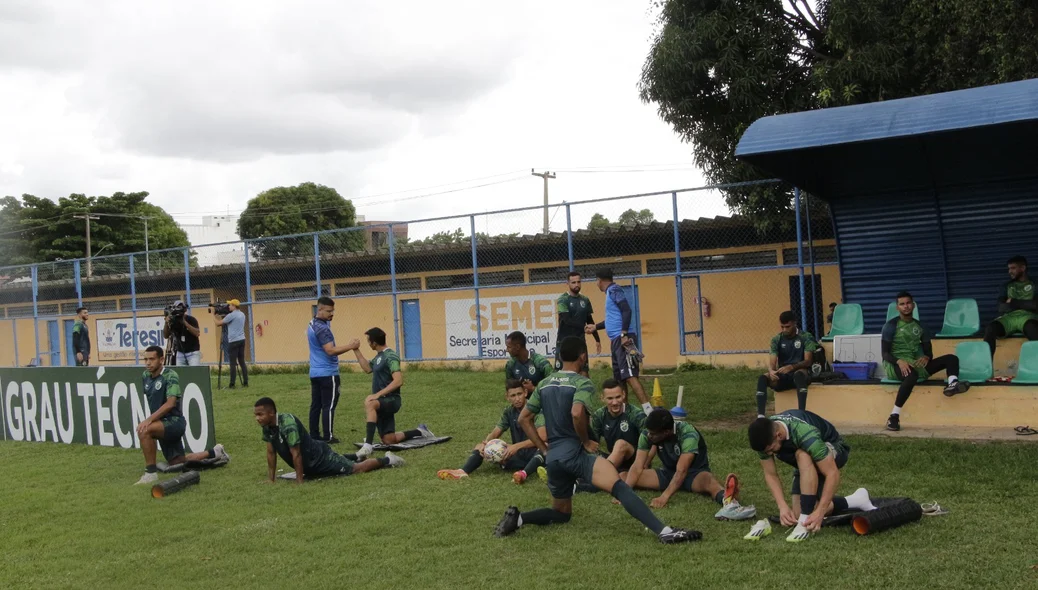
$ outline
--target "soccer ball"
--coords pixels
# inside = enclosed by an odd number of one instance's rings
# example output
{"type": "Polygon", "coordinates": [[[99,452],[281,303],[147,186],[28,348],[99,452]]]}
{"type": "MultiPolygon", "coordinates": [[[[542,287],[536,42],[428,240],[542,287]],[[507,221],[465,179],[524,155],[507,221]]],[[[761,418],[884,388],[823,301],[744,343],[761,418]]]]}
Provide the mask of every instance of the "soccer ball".
{"type": "Polygon", "coordinates": [[[499,463],[503,460],[507,445],[503,440],[498,439],[494,439],[486,443],[483,450],[483,455],[485,459],[493,463],[499,463]]]}

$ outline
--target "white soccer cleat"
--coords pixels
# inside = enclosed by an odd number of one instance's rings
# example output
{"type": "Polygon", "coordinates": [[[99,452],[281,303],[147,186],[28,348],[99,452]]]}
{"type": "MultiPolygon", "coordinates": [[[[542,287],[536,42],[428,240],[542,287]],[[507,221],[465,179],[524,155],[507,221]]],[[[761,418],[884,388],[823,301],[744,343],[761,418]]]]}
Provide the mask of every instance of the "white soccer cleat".
{"type": "Polygon", "coordinates": [[[361,447],[356,453],[359,460],[364,460],[368,458],[374,451],[373,446],[369,443],[364,443],[361,447]]]}
{"type": "Polygon", "coordinates": [[[230,456],[226,451],[224,445],[218,444],[213,447],[215,458],[226,461],[228,461],[232,458],[230,456]]]}
{"type": "Polygon", "coordinates": [[[159,480],[157,473],[151,473],[145,472],[141,477],[134,485],[144,485],[153,484],[159,480]]]}
{"type": "Polygon", "coordinates": [[[743,537],[744,540],[757,541],[771,534],[772,530],[770,522],[766,519],[762,519],[757,521],[753,526],[748,534],[743,537]]]}
{"type": "Polygon", "coordinates": [[[811,534],[803,524],[798,523],[791,533],[787,536],[786,540],[787,542],[796,543],[806,540],[811,534]]]}
{"type": "Polygon", "coordinates": [[[420,431],[423,438],[437,438],[432,432],[427,426],[427,425],[423,423],[418,425],[416,429],[420,431]]]}
{"type": "Polygon", "coordinates": [[[400,467],[406,464],[403,458],[391,452],[385,452],[385,457],[388,461],[387,467],[400,467]]]}
{"type": "Polygon", "coordinates": [[[726,520],[735,521],[748,520],[756,517],[756,510],[754,506],[741,506],[738,501],[732,500],[730,503],[722,507],[715,515],[716,520],[728,521],[726,520]]]}

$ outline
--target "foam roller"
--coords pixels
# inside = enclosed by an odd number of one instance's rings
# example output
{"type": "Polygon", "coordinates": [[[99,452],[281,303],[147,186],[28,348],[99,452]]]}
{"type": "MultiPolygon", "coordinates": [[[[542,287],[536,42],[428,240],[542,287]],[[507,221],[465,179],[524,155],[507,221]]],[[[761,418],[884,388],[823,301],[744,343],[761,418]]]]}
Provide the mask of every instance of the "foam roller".
{"type": "Polygon", "coordinates": [[[853,519],[852,525],[855,532],[859,535],[866,535],[897,527],[912,522],[919,521],[922,516],[922,508],[918,503],[910,499],[904,499],[893,504],[857,515],[853,519]]]}
{"type": "Polygon", "coordinates": [[[192,485],[200,483],[200,474],[196,471],[190,471],[181,474],[173,478],[154,484],[151,490],[153,498],[159,499],[171,494],[181,491],[192,485]]]}

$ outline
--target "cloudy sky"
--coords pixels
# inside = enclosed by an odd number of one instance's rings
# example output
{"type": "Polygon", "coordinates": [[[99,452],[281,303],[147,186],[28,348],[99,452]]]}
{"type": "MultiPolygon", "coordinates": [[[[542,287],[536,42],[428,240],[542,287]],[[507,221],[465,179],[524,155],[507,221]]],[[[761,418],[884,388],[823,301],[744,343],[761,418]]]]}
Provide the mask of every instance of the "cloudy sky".
{"type": "MultiPolygon", "coordinates": [[[[549,189],[552,203],[701,186],[705,182],[691,163],[690,149],[638,98],[636,84],[652,35],[654,18],[647,0],[576,0],[563,2],[361,1],[339,2],[175,2],[3,0],[0,9],[0,196],[29,193],[54,199],[77,191],[93,195],[148,190],[152,201],[186,222],[208,213],[241,211],[250,197],[267,188],[311,181],[335,187],[369,219],[407,220],[542,204],[542,180],[531,176],[530,169],[558,171],[549,189]]],[[[670,215],[669,197],[573,208],[574,224],[583,225],[596,210],[612,217],[629,207],[653,209],[658,217],[670,215]]],[[[481,230],[535,232],[541,223],[541,212],[480,217],[481,230]]],[[[682,198],[682,218],[728,214],[718,195],[702,192],[682,198]]],[[[552,229],[565,229],[565,214],[552,210],[552,229]]],[[[438,223],[412,227],[415,236],[444,228],[438,223]]]]}

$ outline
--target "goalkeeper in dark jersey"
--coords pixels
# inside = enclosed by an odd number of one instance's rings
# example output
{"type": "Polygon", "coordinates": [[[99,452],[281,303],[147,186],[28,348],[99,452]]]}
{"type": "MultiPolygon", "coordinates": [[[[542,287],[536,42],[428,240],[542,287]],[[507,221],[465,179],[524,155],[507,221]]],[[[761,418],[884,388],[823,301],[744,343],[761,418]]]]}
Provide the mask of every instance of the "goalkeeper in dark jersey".
{"type": "MultiPolygon", "coordinates": [[[[575,271],[569,273],[567,279],[567,291],[558,297],[557,302],[558,321],[559,325],[556,341],[555,370],[561,370],[562,364],[558,345],[567,337],[573,336],[584,339],[587,326],[595,327],[592,305],[590,299],[581,293],[581,274],[575,271]]],[[[601,354],[601,340],[596,328],[591,334],[596,343],[596,354],[601,354]]],[[[586,377],[589,375],[589,367],[586,363],[579,372],[586,377]]]]}
{"type": "Polygon", "coordinates": [[[993,358],[997,340],[1015,334],[1022,334],[1030,341],[1038,340],[1038,301],[1035,297],[1036,283],[1030,280],[1027,273],[1027,260],[1022,256],[1015,256],[1007,261],[1010,280],[1003,287],[998,300],[998,311],[1002,314],[987,326],[984,337],[990,348],[993,358]]]}

